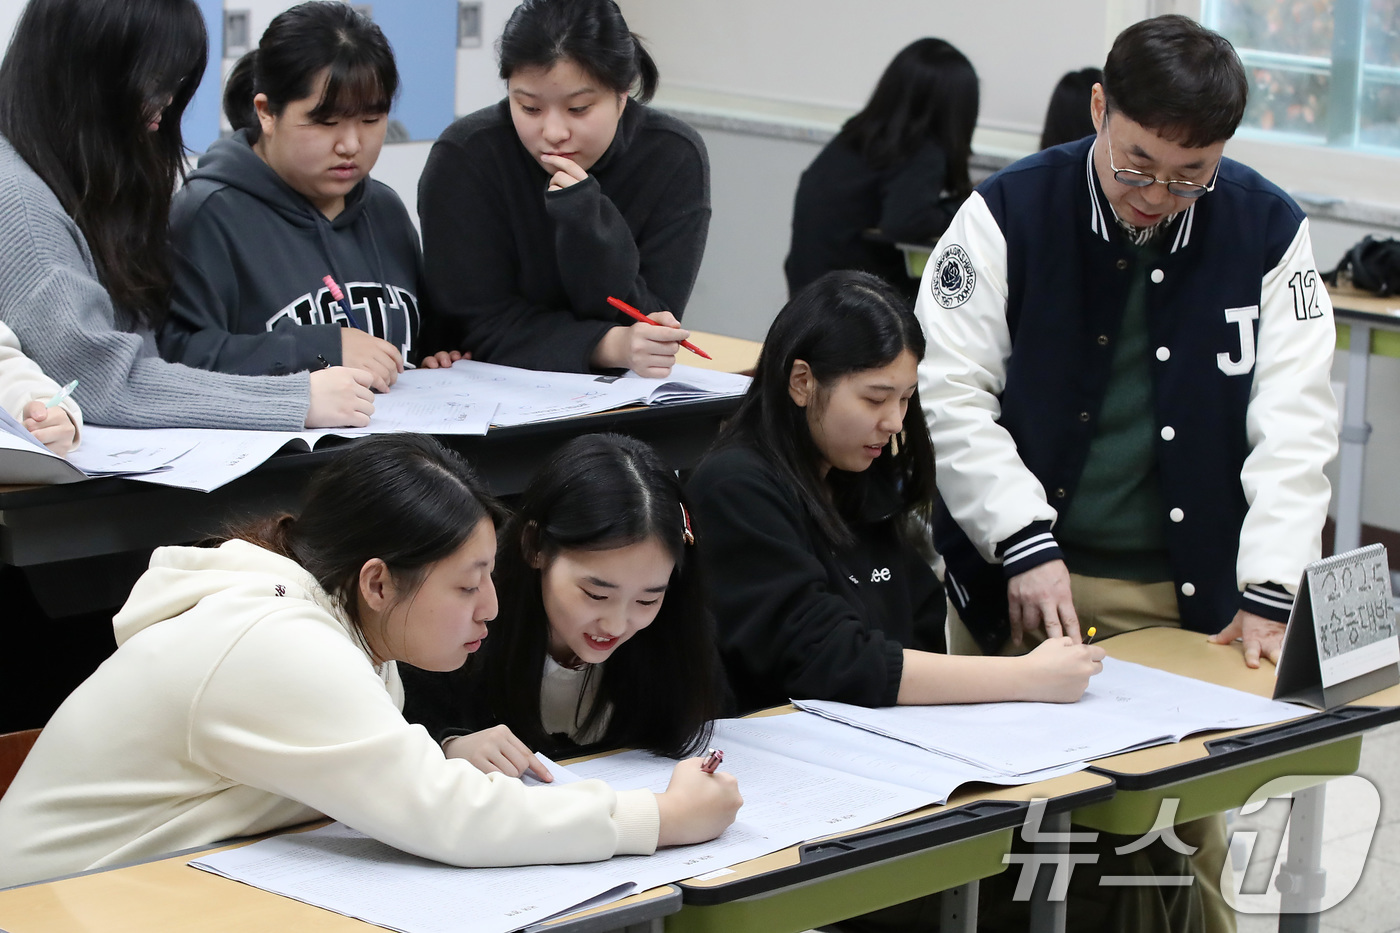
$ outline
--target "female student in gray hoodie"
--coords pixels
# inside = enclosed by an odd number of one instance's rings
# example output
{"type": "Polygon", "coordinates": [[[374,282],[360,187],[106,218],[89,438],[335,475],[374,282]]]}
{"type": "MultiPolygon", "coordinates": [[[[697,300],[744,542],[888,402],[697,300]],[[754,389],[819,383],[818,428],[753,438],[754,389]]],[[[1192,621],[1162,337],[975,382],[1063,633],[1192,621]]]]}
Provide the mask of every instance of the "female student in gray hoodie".
{"type": "Polygon", "coordinates": [[[277,378],[233,376],[169,364],[157,354],[155,336],[168,310],[171,282],[167,221],[172,192],[184,166],[180,119],[204,71],[208,39],[199,9],[192,0],[31,0],[22,13],[0,69],[0,286],[0,321],[10,327],[27,353],[55,381],[81,380],[76,395],[89,423],[120,426],[279,429],[367,425],[374,406],[369,373],[343,368],[277,378]]]}
{"type": "Polygon", "coordinates": [[[242,374],[280,374],[347,364],[373,373],[375,389],[387,390],[408,362],[420,356],[420,250],[416,232],[402,202],[390,188],[367,177],[384,142],[388,113],[399,82],[392,50],[378,26],[343,3],[314,0],[289,9],[273,19],[256,49],[241,59],[228,79],[223,105],[236,134],[211,146],[171,206],[171,238],[176,260],[173,308],[159,341],[165,358],[203,368],[242,374]]]}

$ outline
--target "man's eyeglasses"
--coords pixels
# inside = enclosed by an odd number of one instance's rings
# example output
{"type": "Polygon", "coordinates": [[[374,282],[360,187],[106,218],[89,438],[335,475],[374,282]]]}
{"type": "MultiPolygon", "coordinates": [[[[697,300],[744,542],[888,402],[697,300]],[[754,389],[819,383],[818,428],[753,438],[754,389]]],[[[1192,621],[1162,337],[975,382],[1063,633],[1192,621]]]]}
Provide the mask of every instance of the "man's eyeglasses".
{"type": "Polygon", "coordinates": [[[1213,190],[1218,176],[1220,165],[1218,161],[1210,183],[1206,185],[1182,180],[1162,180],[1151,174],[1131,169],[1119,169],[1113,164],[1112,145],[1111,137],[1105,133],[1108,144],[1110,168],[1116,181],[1129,187],[1144,188],[1154,184],[1161,184],[1166,186],[1169,193],[1177,197],[1188,199],[1196,199],[1213,190]]]}

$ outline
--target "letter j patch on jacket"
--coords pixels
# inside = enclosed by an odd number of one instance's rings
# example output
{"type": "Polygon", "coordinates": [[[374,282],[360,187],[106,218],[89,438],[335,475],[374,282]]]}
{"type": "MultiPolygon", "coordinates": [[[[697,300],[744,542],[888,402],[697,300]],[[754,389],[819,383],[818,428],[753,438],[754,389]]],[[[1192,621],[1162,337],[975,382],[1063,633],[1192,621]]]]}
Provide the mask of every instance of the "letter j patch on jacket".
{"type": "Polygon", "coordinates": [[[938,256],[930,284],[933,296],[940,306],[946,309],[953,309],[967,302],[975,289],[976,275],[970,258],[961,246],[955,244],[947,246],[938,256]]]}

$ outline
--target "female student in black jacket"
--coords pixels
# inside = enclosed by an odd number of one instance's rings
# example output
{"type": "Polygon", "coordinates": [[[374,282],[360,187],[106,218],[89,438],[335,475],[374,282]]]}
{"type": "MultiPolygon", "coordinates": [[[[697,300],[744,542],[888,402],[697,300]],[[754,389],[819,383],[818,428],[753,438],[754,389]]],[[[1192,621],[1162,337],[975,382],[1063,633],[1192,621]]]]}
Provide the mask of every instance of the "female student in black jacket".
{"type": "MultiPolygon", "coordinates": [[[[700,137],[681,121],[644,106],[658,84],[656,67],[611,0],[526,0],[511,14],[500,41],[500,75],[508,83],[506,100],[452,123],[432,148],[418,187],[430,303],[463,331],[460,347],[482,361],[556,371],[633,370],[644,376],[667,376],[686,332],[678,326],[701,262],[710,216],[708,160],[700,137]],[[633,322],[608,305],[608,296],[626,301],[668,328],[633,322]]],[[[426,365],[450,364],[454,357],[444,352],[426,365]]]]}
{"type": "Polygon", "coordinates": [[[526,769],[541,772],[532,749],[557,757],[592,747],[637,747],[675,758],[703,750],[710,733],[710,721],[725,711],[724,683],[694,551],[690,517],[675,475],[644,442],[618,435],[586,435],[566,444],[534,477],[520,499],[519,510],[502,533],[494,577],[500,601],[500,615],[480,653],[459,670],[445,675],[404,667],[407,718],[423,723],[451,756],[465,758],[481,769],[517,776],[526,769]]]}
{"type": "Polygon", "coordinates": [[[918,412],[916,368],[925,348],[923,332],[909,307],[888,284],[866,272],[827,273],[788,302],[770,327],[751,387],[712,451],[695,470],[686,488],[694,505],[698,545],[727,672],[741,710],[776,704],[791,698],[819,698],[869,706],[1010,700],[1076,701],[1101,667],[1102,649],[1053,638],[1018,659],[943,655],[944,594],[930,568],[905,537],[904,528],[934,496],[933,457],[926,426],[918,415],[906,421],[906,411],[918,412]]]}
{"type": "Polygon", "coordinates": [[[968,171],[972,137],[979,109],[979,81],[973,66],[960,51],[943,39],[922,38],[900,51],[885,70],[865,108],[851,118],[802,175],[795,199],[790,252],[784,264],[790,296],[829,270],[857,269],[877,274],[911,297],[919,284],[905,273],[902,256],[891,243],[868,240],[866,232],[877,227],[886,239],[915,243],[933,240],[946,228],[960,203],[973,190],[968,171]]]}

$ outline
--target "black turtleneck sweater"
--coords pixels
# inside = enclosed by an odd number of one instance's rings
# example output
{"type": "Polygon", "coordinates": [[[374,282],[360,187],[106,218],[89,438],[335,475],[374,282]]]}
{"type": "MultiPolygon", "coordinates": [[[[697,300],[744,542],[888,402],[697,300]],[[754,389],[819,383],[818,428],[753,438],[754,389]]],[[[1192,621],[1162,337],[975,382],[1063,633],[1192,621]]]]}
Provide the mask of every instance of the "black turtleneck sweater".
{"type": "Polygon", "coordinates": [[[701,263],[710,216],[708,159],[700,136],[683,122],[629,100],[610,147],[588,173],[588,179],[557,192],[547,192],[550,175],[524,148],[513,127],[507,100],[457,120],[435,142],[419,184],[419,208],[424,244],[426,290],[443,316],[457,326],[461,347],[483,361],[543,370],[589,372],[592,350],[610,327],[632,323],[605,303],[610,294],[648,313],[665,310],[681,317],[701,263]]]}

